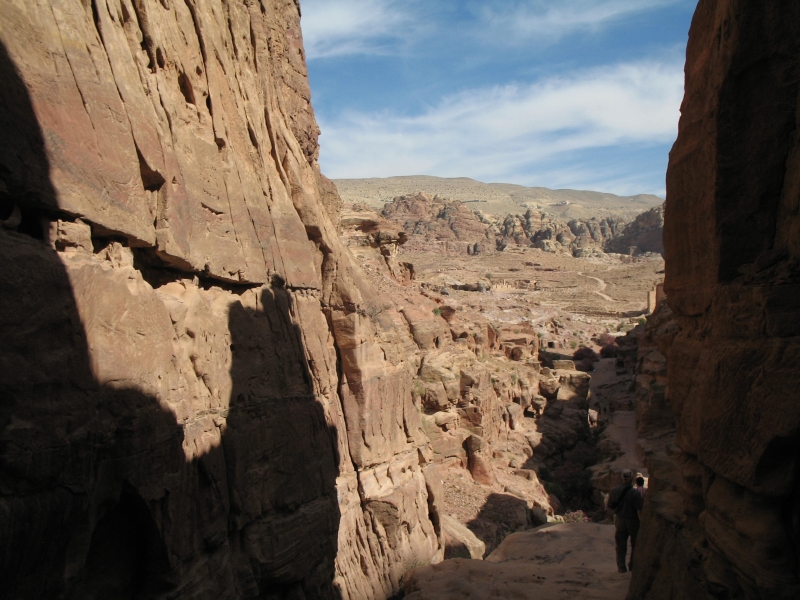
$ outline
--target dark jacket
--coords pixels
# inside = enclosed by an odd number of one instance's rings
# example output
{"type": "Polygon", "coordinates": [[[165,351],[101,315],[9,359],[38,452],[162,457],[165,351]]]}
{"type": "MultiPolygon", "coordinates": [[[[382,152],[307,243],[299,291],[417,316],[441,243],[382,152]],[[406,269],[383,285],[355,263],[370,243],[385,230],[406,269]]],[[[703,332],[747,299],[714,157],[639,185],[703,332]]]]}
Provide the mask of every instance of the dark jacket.
{"type": "Polygon", "coordinates": [[[629,484],[624,484],[614,488],[609,495],[608,506],[618,517],[628,519],[634,519],[638,520],[638,512],[643,508],[643,499],[640,493],[629,484]]]}

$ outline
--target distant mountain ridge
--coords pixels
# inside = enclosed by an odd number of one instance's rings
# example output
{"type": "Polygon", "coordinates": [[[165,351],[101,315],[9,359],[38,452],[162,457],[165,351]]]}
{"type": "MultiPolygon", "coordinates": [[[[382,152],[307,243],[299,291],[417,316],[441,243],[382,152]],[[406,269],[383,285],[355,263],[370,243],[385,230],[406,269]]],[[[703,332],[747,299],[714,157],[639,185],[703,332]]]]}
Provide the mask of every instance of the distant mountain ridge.
{"type": "Polygon", "coordinates": [[[351,179],[337,179],[333,180],[344,202],[363,203],[379,209],[396,197],[411,195],[422,192],[464,202],[472,208],[498,217],[522,212],[527,208],[543,210],[564,219],[579,219],[617,217],[631,220],[639,214],[663,203],[663,199],[651,194],[640,194],[632,196],[621,196],[597,191],[562,189],[556,190],[540,187],[530,187],[505,183],[485,183],[469,178],[444,178],[429,176],[398,176],[385,178],[351,179]]]}

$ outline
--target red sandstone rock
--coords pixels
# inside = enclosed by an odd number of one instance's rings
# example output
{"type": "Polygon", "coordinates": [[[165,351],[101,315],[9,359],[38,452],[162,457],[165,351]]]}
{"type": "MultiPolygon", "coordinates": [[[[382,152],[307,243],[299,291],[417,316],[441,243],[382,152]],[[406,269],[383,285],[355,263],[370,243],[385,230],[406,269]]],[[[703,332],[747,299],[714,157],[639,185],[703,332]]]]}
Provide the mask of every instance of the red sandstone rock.
{"type": "Polygon", "coordinates": [[[800,148],[797,135],[800,70],[800,5],[792,2],[757,3],[702,0],[694,16],[687,49],[686,86],[678,137],[670,156],[665,214],[666,294],[676,322],[671,331],[658,319],[648,324],[650,345],[639,357],[638,391],[650,483],[629,598],[797,598],[800,594],[797,541],[800,405],[797,401],[800,378],[796,357],[800,354],[800,276],[800,219],[797,212],[800,148]],[[674,416],[674,445],[669,443],[667,417],[670,409],[674,416]],[[667,358],[665,383],[662,357],[667,358]]]}
{"type": "Polygon", "coordinates": [[[431,454],[410,384],[417,367],[404,350],[415,343],[401,313],[380,298],[338,239],[339,198],[316,164],[318,131],[310,105],[297,2],[111,0],[91,3],[55,0],[38,4],[6,3],[0,11],[3,217],[16,215],[0,233],[0,298],[3,415],[0,432],[2,470],[0,579],[7,595],[17,597],[120,597],[134,579],[148,593],[198,598],[242,598],[271,594],[312,598],[384,598],[396,594],[410,565],[441,560],[444,541],[423,464],[431,454]],[[111,587],[102,588],[107,572],[115,573],[111,587]]]}

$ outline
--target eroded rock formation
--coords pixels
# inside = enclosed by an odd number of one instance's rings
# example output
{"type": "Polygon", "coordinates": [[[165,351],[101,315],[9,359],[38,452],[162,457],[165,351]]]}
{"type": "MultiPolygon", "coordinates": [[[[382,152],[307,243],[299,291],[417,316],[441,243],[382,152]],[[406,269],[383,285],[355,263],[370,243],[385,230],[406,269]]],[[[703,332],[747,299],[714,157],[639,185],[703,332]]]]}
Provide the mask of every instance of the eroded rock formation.
{"type": "Polygon", "coordinates": [[[606,239],[605,251],[623,254],[663,253],[664,249],[663,242],[664,206],[660,205],[652,208],[642,213],[624,227],[618,236],[606,239]]]}
{"type": "Polygon", "coordinates": [[[589,257],[608,252],[637,255],[650,252],[662,252],[663,207],[656,207],[643,213],[630,223],[616,217],[563,220],[530,208],[523,214],[509,214],[500,218],[473,210],[459,200],[453,200],[420,192],[416,194],[397,197],[383,208],[380,215],[403,229],[412,241],[410,248],[421,250],[434,248],[455,253],[478,254],[502,250],[510,245],[538,248],[550,252],[568,252],[576,257],[589,257]]]}
{"type": "Polygon", "coordinates": [[[442,533],[420,449],[428,443],[410,393],[414,366],[401,350],[413,342],[399,312],[379,299],[337,237],[338,197],[316,163],[318,131],[311,108],[296,1],[56,0],[36,3],[3,2],[0,14],[2,90],[0,168],[2,210],[0,296],[0,397],[0,579],[7,597],[385,598],[399,591],[400,579],[412,564],[435,562],[443,555],[442,533]]]}
{"type": "Polygon", "coordinates": [[[800,445],[800,368],[800,217],[798,213],[800,154],[797,107],[800,96],[800,5],[792,2],[759,3],[700,0],[691,28],[686,60],[686,88],[678,137],[669,159],[665,224],[666,292],[674,323],[661,310],[651,318],[640,354],[639,409],[651,477],[629,598],[654,600],[670,598],[797,598],[800,594],[800,478],[798,472],[800,445]]]}

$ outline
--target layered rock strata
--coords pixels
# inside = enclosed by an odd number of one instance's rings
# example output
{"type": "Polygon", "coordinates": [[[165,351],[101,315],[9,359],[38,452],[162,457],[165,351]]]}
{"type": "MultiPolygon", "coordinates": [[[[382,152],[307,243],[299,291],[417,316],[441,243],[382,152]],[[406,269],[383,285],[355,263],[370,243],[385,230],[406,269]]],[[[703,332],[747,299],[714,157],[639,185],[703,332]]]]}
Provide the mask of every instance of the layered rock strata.
{"type": "Polygon", "coordinates": [[[796,363],[800,352],[800,221],[798,214],[800,159],[797,106],[800,95],[800,6],[792,2],[760,3],[701,0],[693,19],[687,51],[686,86],[678,137],[670,156],[664,237],[666,258],[666,295],[676,323],[671,327],[655,318],[649,336],[654,342],[640,353],[640,414],[651,479],[628,598],[797,598],[800,594],[800,480],[798,470],[800,447],[800,371],[796,363]]]}
{"type": "Polygon", "coordinates": [[[444,552],[433,477],[423,463],[427,445],[410,387],[415,366],[402,349],[414,343],[400,313],[377,295],[337,237],[339,197],[317,168],[317,127],[311,109],[297,5],[294,1],[184,0],[54,0],[35,3],[3,2],[0,17],[2,94],[0,170],[3,227],[0,237],[4,267],[0,276],[0,397],[0,579],[7,597],[385,598],[399,591],[401,577],[412,565],[438,561],[444,552]]]}

